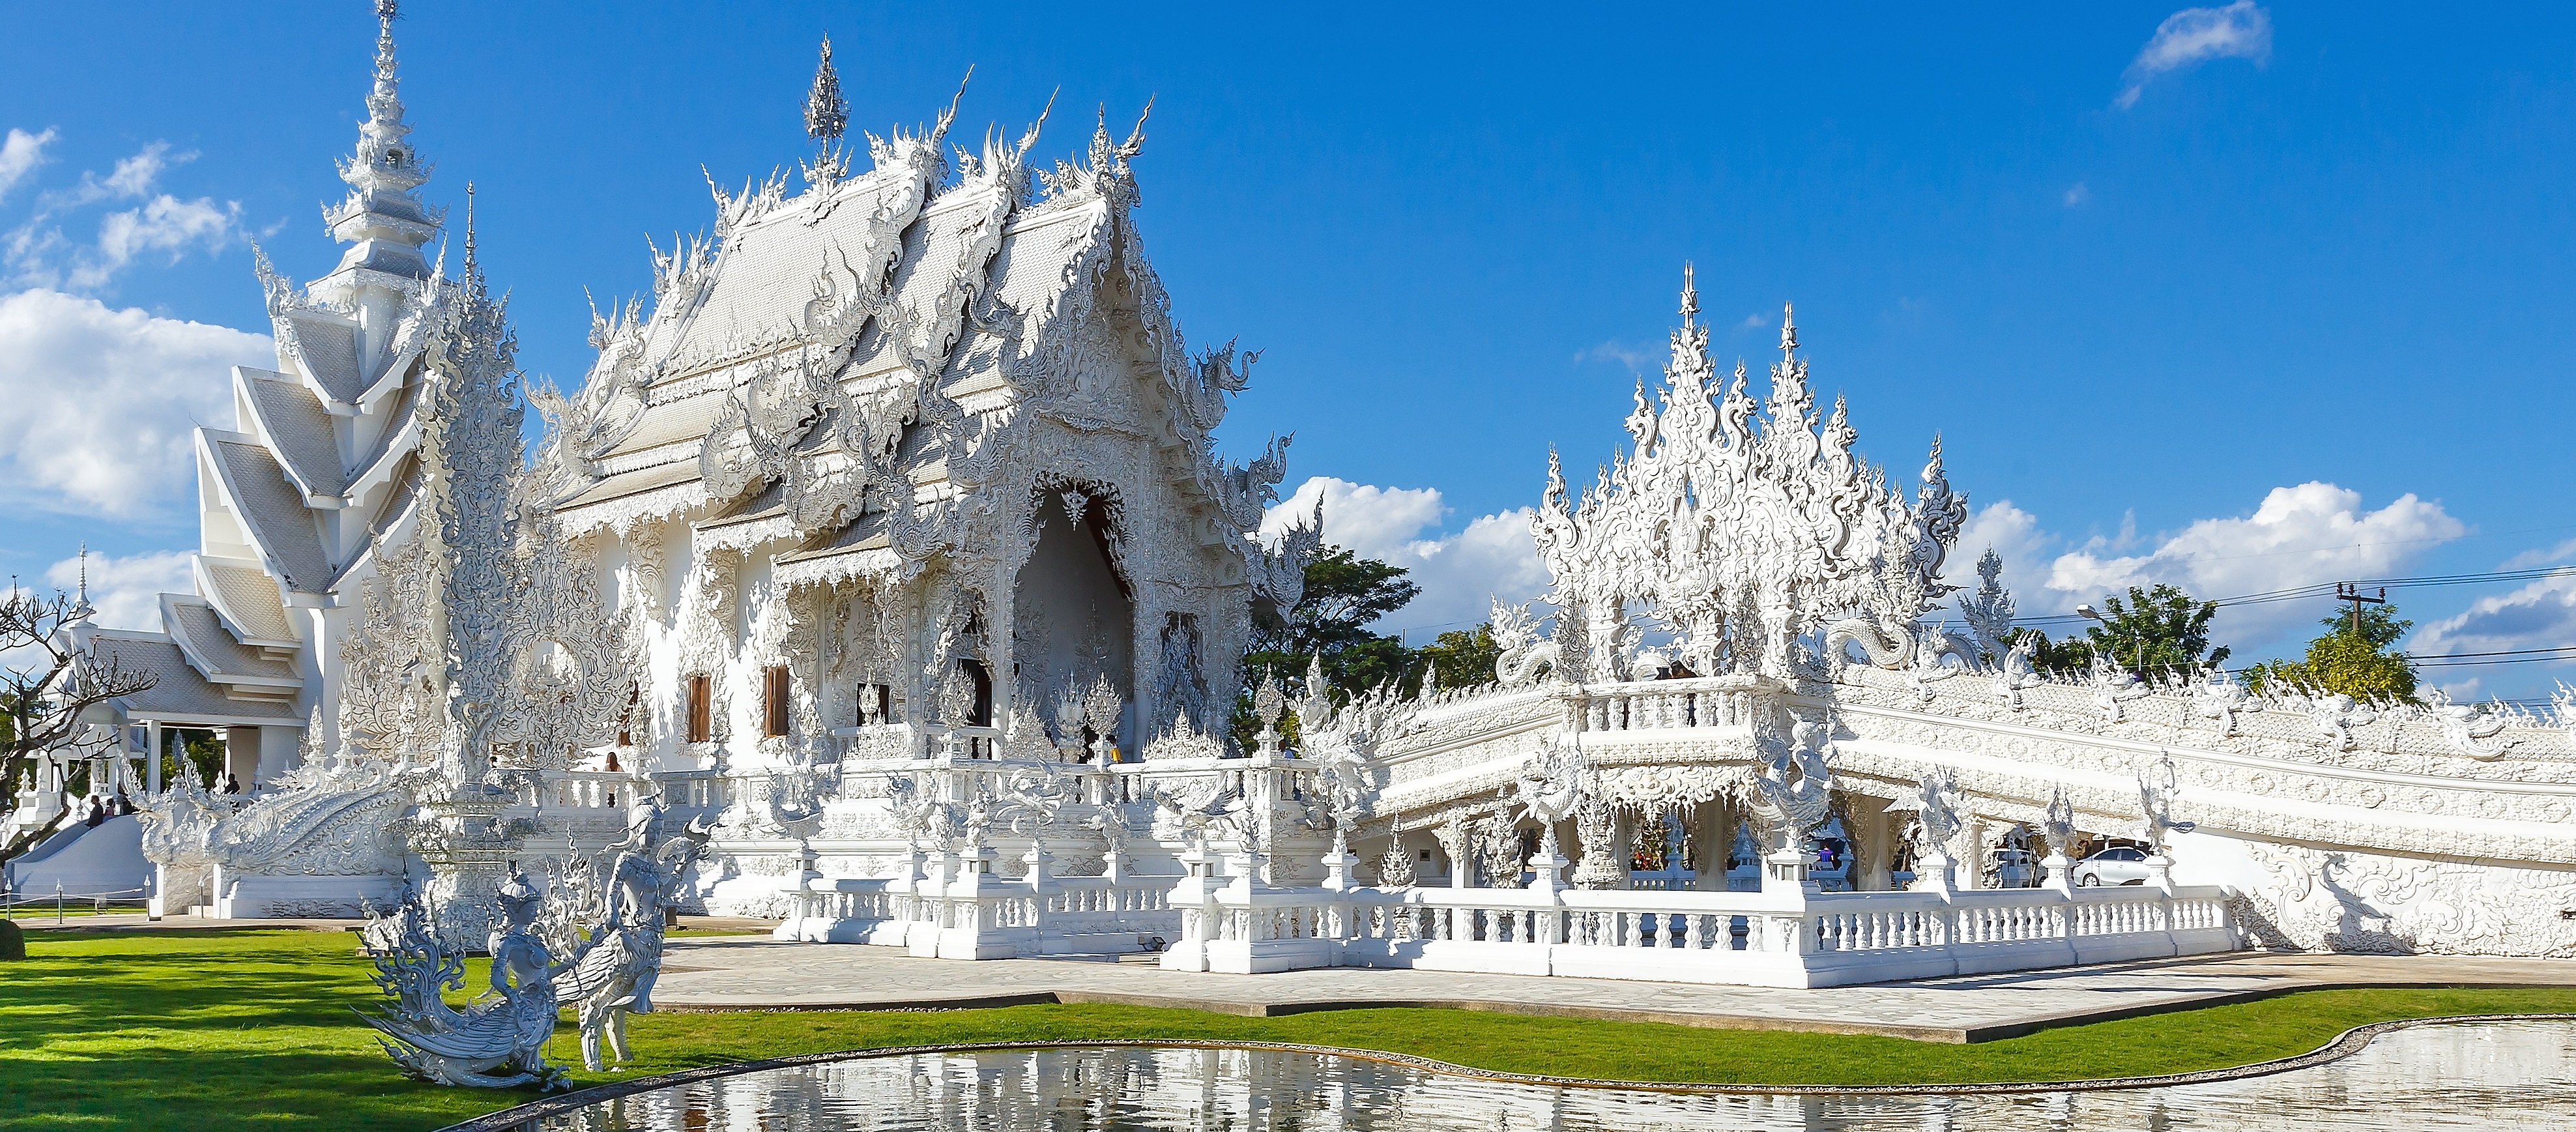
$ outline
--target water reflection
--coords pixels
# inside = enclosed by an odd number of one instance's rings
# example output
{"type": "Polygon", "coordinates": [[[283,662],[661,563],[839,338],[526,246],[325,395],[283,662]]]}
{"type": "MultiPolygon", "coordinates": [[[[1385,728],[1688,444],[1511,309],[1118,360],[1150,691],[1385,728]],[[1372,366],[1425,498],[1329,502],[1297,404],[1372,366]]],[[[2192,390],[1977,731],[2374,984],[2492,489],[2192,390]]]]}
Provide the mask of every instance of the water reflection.
{"type": "Polygon", "coordinates": [[[1812,1130],[1905,1129],[1914,1132],[2014,1130],[2471,1129],[2510,1123],[2516,1132],[2576,1128],[2576,1024],[2536,1022],[2432,1026],[2387,1033],[2358,1055],[2322,1067],[2244,1080],[2142,1090],[2004,1095],[1693,1096],[1622,1090],[1570,1089],[1486,1082],[1368,1061],[1290,1052],[1151,1048],[1019,1050],[889,1057],[757,1072],[645,1093],[521,1126],[531,1132],[1087,1132],[1091,1130],[1204,1130],[1208,1132],[1523,1132],[1642,1132],[1671,1129],[1812,1130]]]}

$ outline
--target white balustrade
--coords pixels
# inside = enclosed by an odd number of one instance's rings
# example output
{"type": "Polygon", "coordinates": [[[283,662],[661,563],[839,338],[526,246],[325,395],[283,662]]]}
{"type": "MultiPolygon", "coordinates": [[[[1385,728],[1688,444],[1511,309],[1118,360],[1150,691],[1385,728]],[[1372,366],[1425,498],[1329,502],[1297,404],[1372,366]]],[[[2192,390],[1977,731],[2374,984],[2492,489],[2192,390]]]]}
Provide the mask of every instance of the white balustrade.
{"type": "Polygon", "coordinates": [[[1610,732],[1747,726],[1755,714],[1749,677],[1727,676],[1625,682],[1587,686],[1564,694],[1572,720],[1585,732],[1610,732]]]}
{"type": "Polygon", "coordinates": [[[971,872],[943,884],[934,872],[921,879],[842,879],[785,889],[791,912],[774,934],[778,939],[902,946],[926,957],[994,958],[1138,950],[1157,937],[1168,939],[1182,934],[1182,917],[1170,901],[1174,877],[1096,877],[1050,878],[1041,884],[971,872]]]}
{"type": "Polygon", "coordinates": [[[1183,907],[1178,967],[1214,970],[1285,970],[1299,965],[1384,967],[1776,986],[1821,986],[2024,969],[2232,950],[2241,944],[2223,889],[2007,890],[1843,893],[1638,891],[1425,888],[1244,890],[1241,885],[1208,892],[1201,907],[1183,907]],[[1328,946],[1289,948],[1287,940],[1328,946]]]}

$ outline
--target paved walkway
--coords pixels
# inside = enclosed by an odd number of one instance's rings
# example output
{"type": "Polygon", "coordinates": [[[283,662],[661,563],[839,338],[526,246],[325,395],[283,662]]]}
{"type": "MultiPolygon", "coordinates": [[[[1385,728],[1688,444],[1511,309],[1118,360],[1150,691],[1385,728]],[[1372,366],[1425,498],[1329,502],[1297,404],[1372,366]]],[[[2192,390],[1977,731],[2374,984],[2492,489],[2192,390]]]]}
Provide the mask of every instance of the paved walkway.
{"type": "Polygon", "coordinates": [[[1247,976],[1167,971],[1143,964],[1030,960],[965,961],[917,959],[885,947],[778,942],[738,937],[673,939],[655,996],[658,1005],[675,1010],[964,1008],[1046,1002],[1111,1003],[1188,1008],[1254,1016],[1379,1006],[1425,1006],[1734,1028],[1874,1034],[1962,1044],[2016,1036],[2047,1027],[2251,1000],[2297,990],[2363,986],[2576,985],[2576,961],[2282,954],[2246,954],[1811,990],[1394,970],[1329,969],[1247,976]]]}

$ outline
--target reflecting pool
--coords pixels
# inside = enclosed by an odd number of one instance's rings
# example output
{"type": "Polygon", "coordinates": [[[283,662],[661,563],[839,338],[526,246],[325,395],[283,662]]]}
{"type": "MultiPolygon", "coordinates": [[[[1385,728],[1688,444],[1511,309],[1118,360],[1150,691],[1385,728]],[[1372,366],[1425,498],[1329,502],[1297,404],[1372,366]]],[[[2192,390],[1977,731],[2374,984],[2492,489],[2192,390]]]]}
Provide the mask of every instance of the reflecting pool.
{"type": "Polygon", "coordinates": [[[1352,1058],[1282,1051],[1153,1048],[1039,1049],[908,1055],[766,1070],[646,1092],[520,1126],[532,1132],[1083,1132],[1087,1130],[1224,1130],[1228,1132],[1468,1132],[1638,1132],[1672,1129],[1817,1130],[1906,1129],[1910,1132],[2016,1130],[2487,1129],[2576,1129],[2576,1023],[2518,1022],[2426,1026],[2384,1034],[2359,1054],[2324,1066],[2232,1081],[2132,1090],[2014,1094],[1694,1095],[1501,1083],[1352,1058]]]}

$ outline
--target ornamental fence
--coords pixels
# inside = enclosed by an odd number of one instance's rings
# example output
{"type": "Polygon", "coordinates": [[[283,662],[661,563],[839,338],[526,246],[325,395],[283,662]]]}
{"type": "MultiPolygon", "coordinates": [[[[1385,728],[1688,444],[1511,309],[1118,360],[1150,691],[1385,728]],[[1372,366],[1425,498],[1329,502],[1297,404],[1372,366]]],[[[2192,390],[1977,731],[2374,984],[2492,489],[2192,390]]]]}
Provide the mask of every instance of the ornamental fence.
{"type": "Polygon", "coordinates": [[[1181,970],[1252,973],[1331,967],[1392,968],[1792,987],[1815,987],[2065,966],[2230,951],[2244,944],[2226,888],[2149,885],[2098,889],[2052,885],[2028,889],[1823,892],[1801,879],[1774,881],[1754,892],[1413,887],[1380,888],[1351,885],[1346,864],[1322,887],[1275,887],[1259,883],[1259,859],[1230,859],[1223,877],[1206,858],[1189,859],[1187,876],[1055,878],[1037,861],[1026,878],[993,877],[989,849],[915,862],[913,879],[813,881],[787,891],[794,912],[777,931],[777,938],[903,946],[917,956],[972,959],[1163,950],[1162,966],[1181,970]]]}
{"type": "Polygon", "coordinates": [[[1052,877],[1041,866],[1022,878],[992,875],[990,850],[916,861],[910,878],[813,880],[786,891],[790,914],[772,934],[777,939],[900,946],[921,957],[979,959],[1128,953],[1157,950],[1180,933],[1180,917],[1171,902],[1175,876],[1052,877]]]}

